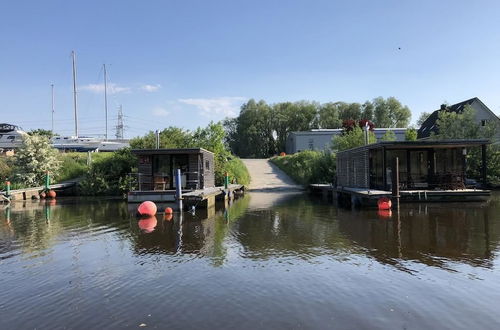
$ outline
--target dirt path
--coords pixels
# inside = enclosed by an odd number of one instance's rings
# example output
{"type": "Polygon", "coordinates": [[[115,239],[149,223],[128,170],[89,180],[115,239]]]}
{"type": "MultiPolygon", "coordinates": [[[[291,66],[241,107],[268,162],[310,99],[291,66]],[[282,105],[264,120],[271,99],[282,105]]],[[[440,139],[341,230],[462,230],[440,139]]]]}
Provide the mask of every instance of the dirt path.
{"type": "Polygon", "coordinates": [[[275,165],[271,163],[268,159],[242,159],[249,172],[251,177],[251,181],[248,190],[253,191],[264,191],[287,190],[303,190],[302,185],[297,185],[294,181],[275,165]]]}

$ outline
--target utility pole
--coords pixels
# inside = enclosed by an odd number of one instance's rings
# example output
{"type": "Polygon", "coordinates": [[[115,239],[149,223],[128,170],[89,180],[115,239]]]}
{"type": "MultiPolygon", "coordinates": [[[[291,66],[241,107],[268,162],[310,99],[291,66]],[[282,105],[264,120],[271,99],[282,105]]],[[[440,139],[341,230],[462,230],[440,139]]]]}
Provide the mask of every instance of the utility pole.
{"type": "Polygon", "coordinates": [[[51,84],[51,94],[52,98],[51,107],[51,129],[53,135],[54,133],[54,84],[51,84]]]}
{"type": "Polygon", "coordinates": [[[124,137],[124,129],[123,118],[122,105],[119,106],[117,125],[116,128],[116,138],[119,139],[123,139],[124,137]]]}
{"type": "Polygon", "coordinates": [[[104,103],[105,109],[105,140],[108,140],[108,118],[107,99],[107,76],[106,65],[104,64],[103,63],[104,81],[104,97],[105,105],[104,103]]]}
{"type": "Polygon", "coordinates": [[[75,129],[75,137],[78,137],[78,121],[77,102],[77,98],[76,79],[76,66],[75,64],[76,60],[76,56],[74,51],[72,51],[72,58],[73,86],[73,92],[74,96],[73,97],[74,105],[74,109],[75,129]]]}

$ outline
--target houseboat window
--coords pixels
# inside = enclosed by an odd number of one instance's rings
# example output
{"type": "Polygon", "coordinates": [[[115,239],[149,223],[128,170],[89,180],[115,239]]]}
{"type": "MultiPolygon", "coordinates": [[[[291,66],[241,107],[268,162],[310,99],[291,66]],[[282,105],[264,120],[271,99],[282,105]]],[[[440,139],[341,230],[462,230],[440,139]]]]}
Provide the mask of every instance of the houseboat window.
{"type": "Polygon", "coordinates": [[[409,178],[411,185],[415,188],[427,188],[428,176],[428,151],[410,151],[410,174],[409,178]]]}
{"type": "Polygon", "coordinates": [[[435,149],[435,172],[437,175],[441,175],[455,173],[460,174],[463,170],[463,157],[461,149],[457,148],[452,149],[435,149]]]}
{"type": "Polygon", "coordinates": [[[386,156],[387,163],[386,166],[387,168],[391,168],[391,174],[392,172],[392,167],[394,162],[396,158],[397,157],[399,161],[399,177],[400,183],[402,187],[406,187],[407,185],[407,154],[406,150],[388,150],[386,156]]]}
{"type": "Polygon", "coordinates": [[[370,160],[369,158],[370,164],[369,163],[370,170],[370,187],[373,188],[383,189],[384,184],[383,183],[383,153],[381,149],[375,150],[370,150],[370,160]]]}
{"type": "Polygon", "coordinates": [[[205,169],[208,170],[210,169],[210,164],[209,160],[206,160],[205,163],[205,169]]]}

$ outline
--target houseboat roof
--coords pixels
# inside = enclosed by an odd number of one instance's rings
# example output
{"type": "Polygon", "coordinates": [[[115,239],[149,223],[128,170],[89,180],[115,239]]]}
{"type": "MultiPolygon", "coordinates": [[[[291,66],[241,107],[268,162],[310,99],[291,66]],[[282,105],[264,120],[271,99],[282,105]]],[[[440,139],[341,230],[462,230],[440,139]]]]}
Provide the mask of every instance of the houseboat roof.
{"type": "Polygon", "coordinates": [[[164,154],[194,154],[206,153],[210,153],[214,153],[203,148],[177,148],[175,149],[132,149],[132,153],[139,155],[143,155],[164,154]]]}
{"type": "Polygon", "coordinates": [[[350,152],[365,149],[375,149],[384,147],[387,149],[395,149],[406,148],[410,149],[427,148],[465,147],[478,146],[492,143],[487,139],[448,139],[446,140],[428,140],[406,141],[383,141],[362,146],[341,151],[337,152],[339,153],[350,152]]]}

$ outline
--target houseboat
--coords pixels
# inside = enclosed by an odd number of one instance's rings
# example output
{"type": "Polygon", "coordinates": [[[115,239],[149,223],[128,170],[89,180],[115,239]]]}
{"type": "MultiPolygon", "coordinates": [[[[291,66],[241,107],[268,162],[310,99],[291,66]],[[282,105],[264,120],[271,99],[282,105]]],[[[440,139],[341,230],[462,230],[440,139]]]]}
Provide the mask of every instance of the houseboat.
{"type": "Polygon", "coordinates": [[[353,204],[373,204],[373,201],[383,196],[394,196],[395,190],[402,201],[482,201],[487,200],[491,191],[469,186],[466,175],[467,161],[467,154],[474,148],[479,148],[481,155],[482,166],[481,173],[484,188],[486,184],[486,147],[490,142],[484,139],[473,140],[460,140],[386,141],[338,152],[337,157],[337,172],[336,181],[333,188],[339,198],[343,198],[353,204]],[[396,169],[396,158],[399,164],[396,169]],[[396,184],[398,189],[393,189],[396,184]]]}

